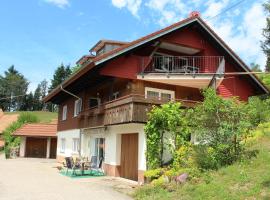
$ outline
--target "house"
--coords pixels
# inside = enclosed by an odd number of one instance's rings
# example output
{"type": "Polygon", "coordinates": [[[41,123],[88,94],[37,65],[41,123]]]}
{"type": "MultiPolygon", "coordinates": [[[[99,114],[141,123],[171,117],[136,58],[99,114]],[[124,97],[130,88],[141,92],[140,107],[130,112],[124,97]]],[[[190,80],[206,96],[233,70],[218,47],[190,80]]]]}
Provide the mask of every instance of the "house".
{"type": "Polygon", "coordinates": [[[3,137],[3,131],[10,126],[13,122],[17,121],[18,117],[18,114],[4,114],[4,113],[1,108],[0,111],[0,150],[4,148],[4,143],[5,145],[3,137]]]}
{"type": "Polygon", "coordinates": [[[55,123],[51,123],[49,124],[26,124],[21,127],[14,132],[13,135],[16,136],[20,137],[20,147],[19,156],[22,157],[43,158],[56,158],[57,139],[56,135],[57,131],[57,124],[55,123]]]}
{"type": "Polygon", "coordinates": [[[91,156],[96,155],[100,159],[104,158],[104,167],[107,175],[122,177],[140,182],[144,181],[144,172],[146,168],[146,160],[145,156],[146,144],[144,130],[144,125],[147,120],[147,113],[153,105],[159,105],[170,100],[182,102],[182,107],[190,107],[203,100],[200,90],[207,87],[214,87],[219,95],[225,98],[233,96],[239,96],[240,100],[247,101],[250,96],[265,94],[269,92],[263,84],[255,75],[251,74],[249,68],[197,14],[193,14],[188,18],[165,28],[129,43],[114,42],[118,44],[113,46],[111,41],[100,41],[91,49],[90,54],[82,57],[78,62],[82,67],[79,71],[64,82],[45,97],[44,101],[60,105],[57,132],[58,141],[57,152],[57,159],[61,160],[66,156],[91,156]],[[246,75],[225,74],[225,72],[242,72],[246,75]]]}

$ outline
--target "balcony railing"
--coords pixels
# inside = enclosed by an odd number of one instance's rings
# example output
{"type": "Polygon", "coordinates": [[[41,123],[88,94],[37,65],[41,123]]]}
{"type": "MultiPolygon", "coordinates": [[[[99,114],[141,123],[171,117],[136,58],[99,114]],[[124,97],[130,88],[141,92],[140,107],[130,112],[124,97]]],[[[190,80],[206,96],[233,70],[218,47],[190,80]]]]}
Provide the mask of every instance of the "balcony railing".
{"type": "Polygon", "coordinates": [[[218,69],[219,74],[220,73],[224,73],[225,69],[225,61],[223,56],[153,56],[152,58],[148,57],[144,57],[142,61],[142,63],[141,74],[148,73],[170,73],[191,74],[199,74],[216,73],[218,69]]]}
{"type": "MultiPolygon", "coordinates": [[[[121,97],[115,100],[104,103],[94,108],[88,109],[81,112],[79,116],[79,121],[80,127],[86,128],[87,127],[96,127],[100,126],[116,124],[130,122],[147,122],[147,112],[151,110],[152,105],[160,105],[165,103],[169,101],[168,99],[148,98],[143,95],[139,94],[131,94],[126,96],[121,97]]],[[[180,101],[183,107],[192,107],[201,102],[197,101],[184,99],[171,99],[174,101],[180,101]]]]}

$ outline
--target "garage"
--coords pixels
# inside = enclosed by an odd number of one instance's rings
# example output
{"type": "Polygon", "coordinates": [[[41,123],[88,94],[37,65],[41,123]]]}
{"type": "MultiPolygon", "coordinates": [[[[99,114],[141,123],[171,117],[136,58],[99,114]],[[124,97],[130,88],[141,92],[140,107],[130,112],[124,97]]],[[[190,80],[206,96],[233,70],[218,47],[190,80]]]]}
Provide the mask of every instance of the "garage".
{"type": "Polygon", "coordinates": [[[27,137],[26,140],[26,144],[25,149],[26,147],[25,153],[25,157],[42,158],[46,158],[47,146],[47,138],[41,138],[27,137]]]}
{"type": "Polygon", "coordinates": [[[57,128],[57,124],[26,124],[16,131],[13,135],[21,138],[19,156],[21,157],[42,158],[49,158],[54,159],[56,158],[57,140],[56,134],[57,128]]]}

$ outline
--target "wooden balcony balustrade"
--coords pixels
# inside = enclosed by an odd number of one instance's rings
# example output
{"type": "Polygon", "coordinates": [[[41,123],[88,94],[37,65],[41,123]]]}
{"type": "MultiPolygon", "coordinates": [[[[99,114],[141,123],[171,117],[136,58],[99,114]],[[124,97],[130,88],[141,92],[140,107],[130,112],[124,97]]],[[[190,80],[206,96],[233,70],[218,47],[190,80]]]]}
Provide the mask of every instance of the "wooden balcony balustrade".
{"type": "MultiPolygon", "coordinates": [[[[133,122],[136,123],[145,123],[147,120],[147,114],[151,109],[153,105],[160,105],[169,101],[168,99],[159,99],[147,98],[143,95],[131,94],[103,104],[96,107],[81,112],[79,116],[79,126],[82,128],[94,127],[133,122]]],[[[173,100],[178,101],[182,103],[183,107],[191,107],[200,102],[197,101],[178,99],[173,100]]]]}

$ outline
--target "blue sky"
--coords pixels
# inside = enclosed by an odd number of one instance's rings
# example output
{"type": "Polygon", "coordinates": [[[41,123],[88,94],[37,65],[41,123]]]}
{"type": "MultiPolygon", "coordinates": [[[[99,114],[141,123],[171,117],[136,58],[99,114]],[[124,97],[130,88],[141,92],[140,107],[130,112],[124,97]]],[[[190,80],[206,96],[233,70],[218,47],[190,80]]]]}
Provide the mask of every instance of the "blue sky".
{"type": "Polygon", "coordinates": [[[100,39],[113,39],[117,40],[130,41],[187,17],[190,12],[194,10],[200,11],[203,18],[207,20],[210,25],[244,60],[247,64],[255,62],[263,66],[265,62],[265,57],[260,48],[261,30],[265,25],[265,20],[266,16],[261,5],[263,1],[259,0],[247,0],[233,9],[217,17],[213,17],[223,10],[239,1],[237,0],[190,0],[188,1],[180,0],[104,0],[94,1],[84,0],[1,0],[0,6],[0,75],[12,64],[30,81],[30,90],[34,90],[37,84],[44,79],[50,80],[56,67],[62,63],[73,65],[83,55],[87,54],[89,49],[93,45],[100,39]]]}

